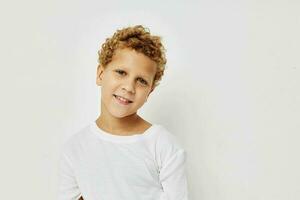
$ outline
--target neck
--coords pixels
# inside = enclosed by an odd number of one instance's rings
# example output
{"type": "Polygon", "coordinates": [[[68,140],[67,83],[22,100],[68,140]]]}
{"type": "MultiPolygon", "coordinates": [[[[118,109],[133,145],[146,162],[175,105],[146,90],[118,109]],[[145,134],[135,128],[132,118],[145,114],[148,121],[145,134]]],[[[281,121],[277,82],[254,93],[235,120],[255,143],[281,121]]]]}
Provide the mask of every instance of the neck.
{"type": "Polygon", "coordinates": [[[137,114],[137,112],[125,117],[119,118],[113,116],[108,112],[103,103],[102,101],[101,103],[101,113],[99,117],[97,118],[96,123],[98,127],[110,133],[118,135],[129,135],[133,134],[142,133],[149,128],[152,124],[146,121],[137,114]]]}
{"type": "Polygon", "coordinates": [[[127,133],[133,131],[142,120],[143,122],[142,118],[135,113],[131,115],[125,117],[119,118],[117,118],[113,116],[108,113],[107,112],[103,105],[101,103],[101,113],[99,117],[97,118],[96,122],[98,126],[102,129],[111,133],[120,133],[118,134],[127,133]]]}
{"type": "Polygon", "coordinates": [[[96,121],[97,125],[107,131],[112,132],[118,132],[130,130],[133,126],[133,125],[138,123],[140,119],[140,118],[136,113],[122,118],[117,118],[105,116],[102,112],[101,114],[97,119],[96,121]]]}

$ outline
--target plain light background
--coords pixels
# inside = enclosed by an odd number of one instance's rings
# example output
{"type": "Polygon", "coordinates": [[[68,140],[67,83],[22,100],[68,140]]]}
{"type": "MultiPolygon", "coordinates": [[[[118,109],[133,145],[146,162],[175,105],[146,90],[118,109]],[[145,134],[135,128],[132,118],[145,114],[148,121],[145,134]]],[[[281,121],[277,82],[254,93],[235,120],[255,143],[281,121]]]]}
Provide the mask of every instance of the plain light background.
{"type": "Polygon", "coordinates": [[[190,200],[300,200],[300,126],[300,2],[296,0],[250,1],[231,0],[173,1],[83,1],[57,0],[39,1],[35,0],[21,1],[11,1],[1,2],[0,15],[0,62],[1,70],[0,77],[1,101],[0,105],[1,161],[0,179],[1,199],[18,200],[18,199],[51,200],[56,198],[58,165],[58,158],[63,142],[85,125],[98,117],[100,106],[100,88],[95,85],[97,61],[97,51],[106,38],[111,36],[116,29],[137,24],[141,24],[149,28],[152,33],[162,36],[167,52],[168,64],[161,83],[152,94],[140,113],[151,122],[162,124],[180,139],[188,155],[187,164],[190,200]]]}

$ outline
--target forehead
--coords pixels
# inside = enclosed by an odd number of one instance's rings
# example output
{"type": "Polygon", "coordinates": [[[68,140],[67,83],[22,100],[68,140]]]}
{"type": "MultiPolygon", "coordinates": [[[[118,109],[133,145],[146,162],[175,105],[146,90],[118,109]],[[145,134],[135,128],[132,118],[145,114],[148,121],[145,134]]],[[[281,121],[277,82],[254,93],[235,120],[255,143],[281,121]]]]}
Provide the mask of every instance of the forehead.
{"type": "Polygon", "coordinates": [[[157,67],[157,66],[156,62],[152,60],[148,57],[142,53],[136,51],[132,49],[126,48],[122,48],[124,49],[117,49],[114,54],[111,63],[114,67],[122,67],[131,70],[144,73],[156,73],[157,67]]]}

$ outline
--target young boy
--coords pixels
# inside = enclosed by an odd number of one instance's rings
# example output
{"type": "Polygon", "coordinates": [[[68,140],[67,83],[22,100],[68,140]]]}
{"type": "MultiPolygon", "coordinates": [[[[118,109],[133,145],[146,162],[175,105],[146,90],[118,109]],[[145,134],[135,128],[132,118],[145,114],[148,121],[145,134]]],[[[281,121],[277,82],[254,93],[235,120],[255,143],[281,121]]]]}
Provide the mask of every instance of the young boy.
{"type": "Polygon", "coordinates": [[[97,85],[101,87],[101,113],[99,117],[74,135],[64,144],[60,162],[60,168],[58,200],[76,200],[80,199],[89,200],[188,200],[188,189],[185,169],[186,153],[174,135],[161,125],[148,122],[138,115],[137,111],[141,108],[162,77],[166,62],[164,47],[161,43],[160,37],[151,35],[149,31],[140,25],[117,30],[111,38],[107,38],[99,53],[99,62],[96,80],[97,85]]]}

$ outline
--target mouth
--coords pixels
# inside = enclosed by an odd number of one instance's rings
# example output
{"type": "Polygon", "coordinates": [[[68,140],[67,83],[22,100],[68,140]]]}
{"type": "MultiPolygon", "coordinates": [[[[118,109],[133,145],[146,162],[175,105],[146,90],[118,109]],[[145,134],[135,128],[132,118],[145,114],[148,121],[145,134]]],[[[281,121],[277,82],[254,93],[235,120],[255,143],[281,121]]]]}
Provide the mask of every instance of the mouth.
{"type": "Polygon", "coordinates": [[[120,103],[125,104],[133,103],[134,102],[130,100],[120,96],[113,94],[113,95],[120,103]]]}

